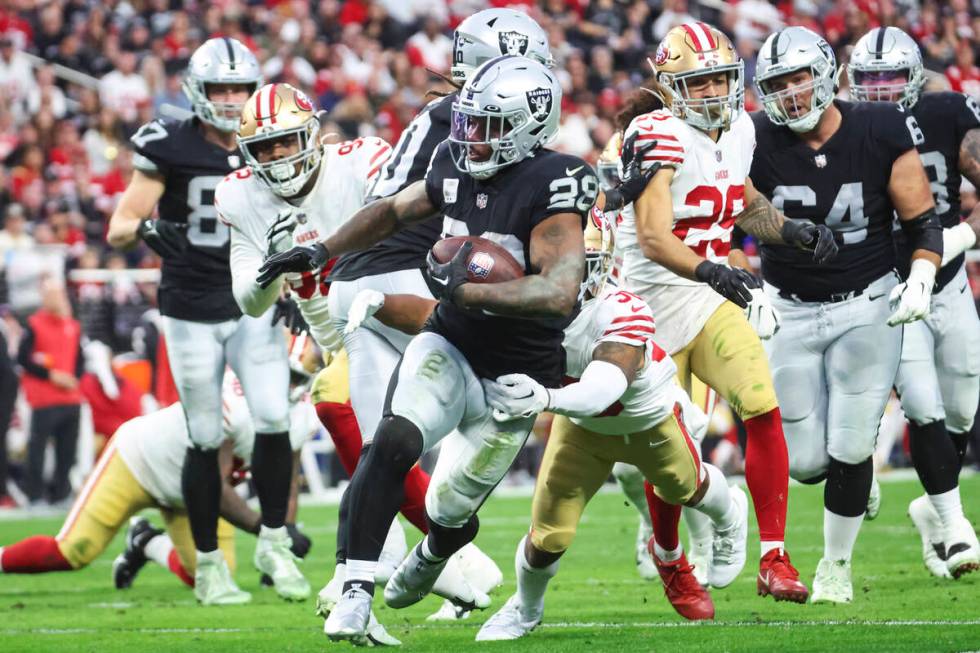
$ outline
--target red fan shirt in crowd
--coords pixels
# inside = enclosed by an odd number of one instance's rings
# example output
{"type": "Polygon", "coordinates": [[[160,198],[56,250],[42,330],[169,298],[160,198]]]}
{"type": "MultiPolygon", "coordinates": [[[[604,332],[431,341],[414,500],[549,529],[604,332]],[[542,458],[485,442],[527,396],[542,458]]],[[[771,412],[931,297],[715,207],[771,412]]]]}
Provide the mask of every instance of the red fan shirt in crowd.
{"type": "Polygon", "coordinates": [[[980,97],[980,67],[975,66],[963,67],[954,65],[947,68],[945,73],[953,91],[964,93],[972,97],[976,98],[980,97]]]}
{"type": "Polygon", "coordinates": [[[142,414],[141,393],[133,382],[118,374],[115,375],[119,393],[115,399],[108,397],[95,374],[85,373],[80,380],[80,387],[82,394],[92,409],[93,423],[95,432],[110,439],[117,429],[125,422],[142,414]]]}

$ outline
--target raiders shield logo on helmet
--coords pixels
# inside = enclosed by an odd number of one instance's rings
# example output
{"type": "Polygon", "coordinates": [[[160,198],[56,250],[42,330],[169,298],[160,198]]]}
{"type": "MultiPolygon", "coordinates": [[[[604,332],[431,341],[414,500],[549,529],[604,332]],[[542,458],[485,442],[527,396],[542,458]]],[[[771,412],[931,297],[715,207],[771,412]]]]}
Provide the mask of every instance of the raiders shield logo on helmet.
{"type": "Polygon", "coordinates": [[[525,56],[529,43],[527,35],[514,31],[502,32],[498,34],[500,51],[501,55],[525,56]]]}
{"type": "Polygon", "coordinates": [[[553,99],[551,90],[546,88],[539,88],[526,93],[529,107],[532,117],[539,122],[543,122],[547,119],[551,112],[553,99]]]}

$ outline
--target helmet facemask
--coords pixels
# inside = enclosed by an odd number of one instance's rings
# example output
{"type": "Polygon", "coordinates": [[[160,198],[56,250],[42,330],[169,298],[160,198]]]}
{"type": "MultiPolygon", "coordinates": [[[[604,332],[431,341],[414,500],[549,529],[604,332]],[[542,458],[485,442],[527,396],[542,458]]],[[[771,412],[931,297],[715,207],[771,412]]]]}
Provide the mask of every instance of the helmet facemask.
{"type": "MultiPolygon", "coordinates": [[[[189,75],[183,81],[182,88],[192,105],[195,115],[202,121],[213,126],[223,132],[236,132],[240,123],[242,110],[245,100],[239,103],[217,102],[210,99],[208,95],[208,85],[216,82],[207,82],[189,75]]],[[[242,83],[247,92],[246,97],[251,95],[258,87],[258,83],[242,83]]]]}
{"type": "Polygon", "coordinates": [[[504,115],[454,103],[449,141],[453,159],[457,169],[468,174],[477,179],[489,179],[499,170],[521,159],[520,152],[514,136],[528,121],[528,115],[520,110],[504,115]]]}
{"type": "Polygon", "coordinates": [[[848,67],[848,74],[850,86],[850,93],[856,101],[871,101],[896,102],[910,110],[917,102],[924,82],[924,78],[921,69],[911,68],[868,70],[857,69],[853,64],[848,67]]]}
{"type": "Polygon", "coordinates": [[[826,62],[821,60],[803,68],[781,74],[779,77],[795,75],[800,70],[810,70],[811,80],[780,90],[772,90],[771,79],[756,81],[765,110],[769,118],[774,124],[787,126],[795,132],[804,133],[815,128],[822,114],[834,99],[834,75],[832,70],[826,71],[826,62]],[[804,106],[805,100],[800,98],[810,91],[809,105],[804,106]],[[786,110],[788,105],[792,111],[786,110]]]}
{"type": "Polygon", "coordinates": [[[584,279],[580,287],[578,299],[582,301],[599,296],[612,270],[613,256],[613,236],[611,226],[601,213],[594,209],[590,213],[584,234],[585,254],[586,269],[584,279]]]}
{"type": "Polygon", "coordinates": [[[248,165],[254,174],[278,195],[287,198],[298,194],[318,168],[322,155],[322,151],[319,142],[319,120],[313,119],[293,128],[258,133],[250,137],[239,139],[239,146],[248,165]],[[279,159],[261,162],[258,155],[263,148],[269,147],[281,139],[286,140],[295,139],[297,149],[295,153],[279,159]]]}
{"type": "Polygon", "coordinates": [[[740,113],[744,105],[744,63],[740,60],[734,63],[725,64],[678,74],[660,73],[657,79],[671,91],[671,108],[674,115],[696,128],[706,131],[717,129],[727,130],[740,113]],[[692,81],[701,76],[712,76],[720,73],[726,74],[728,91],[726,95],[710,98],[692,98],[689,89],[692,81]]]}

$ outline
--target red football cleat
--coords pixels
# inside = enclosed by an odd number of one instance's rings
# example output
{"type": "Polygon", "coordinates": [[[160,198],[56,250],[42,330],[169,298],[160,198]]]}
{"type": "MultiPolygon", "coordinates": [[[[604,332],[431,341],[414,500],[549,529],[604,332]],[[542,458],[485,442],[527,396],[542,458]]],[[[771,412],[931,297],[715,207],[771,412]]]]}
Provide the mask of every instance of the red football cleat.
{"type": "Polygon", "coordinates": [[[684,553],[678,560],[671,562],[662,561],[652,552],[652,538],[648,548],[661,577],[667,598],[678,614],[689,620],[709,620],[714,618],[714,607],[710,595],[698,582],[693,573],[693,566],[689,564],[684,553]]]}
{"type": "Polygon", "coordinates": [[[805,603],[809,595],[809,590],[799,579],[799,573],[791,564],[787,553],[782,549],[775,549],[768,552],[760,561],[760,569],[757,581],[757,593],[763,597],[771,594],[776,601],[791,601],[799,603],[805,603]]]}

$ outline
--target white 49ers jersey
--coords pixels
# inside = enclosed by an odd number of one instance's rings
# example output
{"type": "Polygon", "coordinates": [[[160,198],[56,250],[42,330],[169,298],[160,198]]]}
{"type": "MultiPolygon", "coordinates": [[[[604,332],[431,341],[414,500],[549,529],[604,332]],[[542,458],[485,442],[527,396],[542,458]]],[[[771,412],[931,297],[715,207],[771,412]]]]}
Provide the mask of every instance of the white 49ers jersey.
{"type": "MultiPolygon", "coordinates": [[[[325,146],[316,181],[312,190],[297,203],[288,202],[274,193],[245,167],[222,179],[215,191],[215,206],[222,220],[232,228],[231,270],[234,277],[253,279],[270,252],[267,231],[280,215],[292,214],[298,223],[292,233],[292,239],[283,239],[275,251],[283,251],[294,245],[309,244],[330,234],[362,206],[391,150],[390,145],[380,138],[370,137],[325,146]]],[[[327,303],[328,285],[325,280],[331,266],[327,264],[319,273],[310,272],[285,275],[316,342],[323,350],[336,351],[342,346],[341,337],[332,326],[327,303]]],[[[267,295],[265,301],[274,301],[274,296],[267,295]]]]}
{"type": "MultiPolygon", "coordinates": [[[[159,411],[129,420],[120,427],[113,438],[120,456],[143,488],[163,507],[182,508],[181,472],[187,448],[190,444],[183,408],[179,402],[159,411]]],[[[245,467],[249,466],[255,437],[254,425],[238,378],[229,369],[224,376],[222,395],[222,406],[224,439],[232,441],[236,463],[245,467]]],[[[320,426],[314,407],[307,397],[291,406],[289,435],[293,451],[299,451],[305,442],[313,438],[320,426]]]]}
{"type": "MultiPolygon", "coordinates": [[[[673,233],[697,254],[716,263],[727,263],[735,219],[744,209],[744,185],[750,169],[755,145],[755,131],[751,118],[743,111],[716,143],[704,132],[692,127],[665,109],[637,116],[625,131],[625,138],[637,133],[637,148],[656,139],[657,144],[644,158],[644,168],[659,162],[662,166],[675,168],[671,188],[673,216],[673,233]]],[[[676,353],[695,337],[711,314],[725,300],[707,285],[681,277],[644,256],[637,239],[634,207],[630,205],[623,209],[617,231],[617,248],[623,255],[623,275],[626,287],[643,297],[652,307],[658,322],[658,339],[669,353],[676,353]]]]}
{"type": "Polygon", "coordinates": [[[684,392],[675,382],[676,367],[670,356],[653,340],[655,330],[653,314],[647,303],[637,296],[625,290],[612,289],[604,292],[600,297],[585,302],[578,316],[566,330],[563,343],[566,353],[567,382],[576,382],[593,359],[595,349],[603,342],[615,342],[644,348],[644,364],[620,399],[598,416],[589,418],[573,418],[572,421],[593,432],[606,435],[627,435],[651,428],[672,414],[678,392],[684,392]]]}

